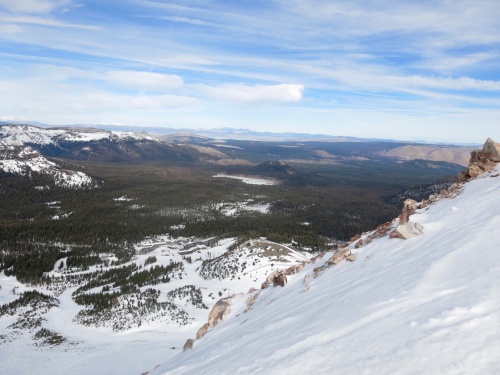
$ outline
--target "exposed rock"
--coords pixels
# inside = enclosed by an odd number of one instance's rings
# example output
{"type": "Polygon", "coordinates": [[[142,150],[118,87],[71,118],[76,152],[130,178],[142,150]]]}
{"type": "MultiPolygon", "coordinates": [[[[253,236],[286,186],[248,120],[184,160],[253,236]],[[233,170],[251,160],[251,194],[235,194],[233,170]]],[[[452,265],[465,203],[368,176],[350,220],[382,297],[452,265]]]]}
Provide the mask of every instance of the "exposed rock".
{"type": "Polygon", "coordinates": [[[328,266],[335,265],[339,264],[341,262],[352,254],[350,249],[349,247],[345,247],[334,254],[332,256],[327,262],[328,266]]]}
{"type": "Polygon", "coordinates": [[[355,243],[355,247],[356,249],[364,245],[364,243],[363,239],[361,239],[355,243]]]}
{"type": "Polygon", "coordinates": [[[467,171],[461,172],[458,177],[459,182],[464,182],[470,179],[475,178],[485,172],[493,169],[500,160],[500,144],[496,143],[489,137],[483,146],[482,150],[476,150],[471,152],[471,156],[469,164],[467,171]]]}
{"type": "Polygon", "coordinates": [[[422,234],[423,232],[423,227],[422,225],[417,223],[407,222],[408,223],[401,224],[397,226],[397,227],[390,235],[391,238],[395,238],[406,239],[414,237],[422,234]]]}
{"type": "Polygon", "coordinates": [[[282,274],[280,273],[273,278],[273,286],[279,286],[283,287],[285,286],[287,282],[287,278],[285,274],[282,274]]]}
{"type": "Polygon", "coordinates": [[[232,303],[231,298],[222,298],[215,304],[210,313],[208,319],[208,323],[209,327],[212,327],[216,325],[220,321],[224,319],[227,314],[228,310],[228,309],[231,304],[232,303]]]}
{"type": "Polygon", "coordinates": [[[350,262],[352,262],[356,260],[356,254],[355,254],[351,252],[350,254],[345,257],[346,260],[350,262]]]}
{"type": "Polygon", "coordinates": [[[319,266],[321,267],[315,267],[313,270],[313,274],[314,278],[316,278],[328,267],[324,266],[319,266]]]}
{"type": "Polygon", "coordinates": [[[320,253],[309,260],[309,263],[315,263],[318,259],[323,258],[326,253],[324,252],[322,252],[320,253]]]}
{"type": "Polygon", "coordinates": [[[495,162],[500,162],[500,144],[495,143],[491,138],[488,138],[483,147],[483,153],[487,155],[488,155],[488,159],[495,162]]]}
{"type": "Polygon", "coordinates": [[[197,332],[196,335],[196,339],[199,339],[203,337],[208,331],[210,327],[209,323],[205,323],[197,332]]]}
{"type": "Polygon", "coordinates": [[[387,222],[383,224],[378,226],[375,232],[371,234],[371,235],[367,237],[371,240],[385,236],[390,230],[392,224],[391,222],[387,222]]]}
{"type": "Polygon", "coordinates": [[[350,243],[352,243],[359,240],[361,238],[361,234],[357,234],[357,235],[351,238],[349,242],[350,243]]]}
{"type": "Polygon", "coordinates": [[[414,214],[418,206],[418,202],[412,199],[406,199],[403,204],[402,212],[401,213],[398,218],[399,219],[399,223],[405,223],[409,221],[409,217],[413,214],[414,214]]]}
{"type": "Polygon", "coordinates": [[[436,202],[437,198],[437,197],[433,194],[429,196],[428,200],[432,203],[436,202]]]}
{"type": "Polygon", "coordinates": [[[191,349],[192,349],[194,342],[194,340],[192,339],[188,339],[184,345],[183,350],[183,352],[185,352],[191,349]]]}
{"type": "Polygon", "coordinates": [[[297,264],[299,265],[292,266],[285,270],[284,273],[286,275],[292,275],[297,273],[301,271],[304,267],[302,264],[297,264]]]}

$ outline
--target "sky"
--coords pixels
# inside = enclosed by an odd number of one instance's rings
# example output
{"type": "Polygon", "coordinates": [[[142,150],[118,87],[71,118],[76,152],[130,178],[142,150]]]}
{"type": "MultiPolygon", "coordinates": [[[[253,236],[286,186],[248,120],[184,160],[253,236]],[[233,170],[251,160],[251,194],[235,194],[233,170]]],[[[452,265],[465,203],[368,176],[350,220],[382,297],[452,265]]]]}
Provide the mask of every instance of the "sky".
{"type": "Polygon", "coordinates": [[[500,141],[500,0],[348,0],[238,0],[200,0],[166,1],[144,0],[0,0],[0,120],[37,121],[54,125],[85,124],[116,124],[138,126],[200,129],[228,127],[260,131],[314,133],[342,136],[479,143],[490,137],[500,141]]]}

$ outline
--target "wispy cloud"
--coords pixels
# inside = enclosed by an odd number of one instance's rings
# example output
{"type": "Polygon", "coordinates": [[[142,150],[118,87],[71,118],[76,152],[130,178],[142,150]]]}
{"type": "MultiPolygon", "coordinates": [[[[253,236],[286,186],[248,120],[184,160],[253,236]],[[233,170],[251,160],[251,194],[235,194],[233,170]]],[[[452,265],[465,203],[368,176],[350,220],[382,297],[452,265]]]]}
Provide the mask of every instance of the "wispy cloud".
{"type": "MultiPolygon", "coordinates": [[[[417,124],[423,117],[430,127],[446,129],[453,135],[452,123],[464,124],[476,115],[484,132],[491,131],[500,97],[500,24],[497,19],[500,12],[498,0],[442,0],[417,2],[409,0],[257,0],[252,2],[197,0],[103,2],[56,0],[0,1],[0,80],[7,85],[0,87],[1,116],[26,116],[16,103],[38,101],[29,105],[31,115],[49,123],[73,117],[96,119],[102,114],[107,122],[125,122],[129,119],[168,118],[185,126],[240,125],[264,124],[268,128],[293,125],[298,131],[306,123],[310,131],[336,133],[346,124],[345,130],[369,132],[381,132],[403,123],[412,125],[412,136],[424,128],[417,124]],[[44,110],[60,102],[68,103],[55,111],[44,110]]],[[[470,135],[484,136],[482,131],[476,131],[470,135]]]]}
{"type": "Polygon", "coordinates": [[[217,86],[212,86],[200,85],[199,89],[213,98],[224,101],[248,104],[267,104],[289,102],[297,102],[301,100],[305,86],[298,84],[261,85],[229,84],[224,84],[217,86]]]}
{"type": "Polygon", "coordinates": [[[68,0],[7,0],[0,0],[0,9],[5,9],[13,13],[48,13],[55,10],[55,9],[69,5],[72,1],[68,0]]]}

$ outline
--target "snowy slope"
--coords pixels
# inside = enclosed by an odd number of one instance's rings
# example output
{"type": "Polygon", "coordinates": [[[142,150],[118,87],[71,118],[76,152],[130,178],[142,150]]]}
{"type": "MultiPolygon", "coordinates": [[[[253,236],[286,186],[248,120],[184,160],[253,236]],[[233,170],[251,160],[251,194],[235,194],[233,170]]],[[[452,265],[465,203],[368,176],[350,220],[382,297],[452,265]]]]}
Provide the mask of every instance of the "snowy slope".
{"type": "MultiPolygon", "coordinates": [[[[14,277],[6,277],[4,271],[0,272],[0,305],[12,303],[25,291],[35,290],[55,298],[55,305],[42,312],[40,306],[18,309],[11,314],[0,314],[0,373],[19,374],[32,374],[35,370],[42,374],[124,374],[137,375],[152,368],[180,351],[187,337],[191,337],[205,321],[209,311],[220,298],[247,291],[251,288],[258,288],[270,273],[302,262],[310,257],[278,244],[260,239],[247,242],[230,251],[235,239],[222,239],[211,245],[206,241],[194,238],[174,238],[167,235],[145,240],[135,246],[136,254],[130,262],[119,266],[92,266],[85,271],[60,267],[62,263],[67,264],[65,258],[58,260],[49,274],[53,279],[52,284],[35,287],[18,283],[14,277]],[[85,316],[85,307],[77,304],[74,299],[74,292],[89,279],[75,281],[73,277],[135,264],[143,267],[135,273],[157,266],[167,266],[172,262],[183,263],[182,268],[171,274],[171,281],[140,287],[141,293],[154,288],[158,294],[158,302],[176,306],[174,313],[170,309],[141,313],[138,303],[144,304],[147,300],[137,293],[120,296],[112,308],[104,311],[104,315],[85,316]],[[41,328],[57,333],[67,340],[58,345],[47,345],[35,337],[41,328]],[[21,319],[41,322],[39,326],[21,327],[19,323],[21,319]],[[197,289],[202,302],[193,300],[198,294],[189,293],[189,289],[197,289]],[[151,256],[157,258],[153,264],[145,264],[151,256]]],[[[84,293],[96,292],[99,286],[84,293]]]]}
{"type": "Polygon", "coordinates": [[[55,145],[60,141],[75,142],[89,142],[107,139],[112,140],[145,140],[159,142],[158,139],[143,132],[138,132],[118,131],[114,132],[105,130],[90,128],[74,128],[70,127],[50,128],[42,128],[30,125],[4,125],[0,127],[0,139],[8,145],[23,145],[27,144],[46,145],[52,144],[55,145]]]}
{"type": "Polygon", "coordinates": [[[193,349],[178,355],[149,374],[422,374],[500,374],[500,169],[498,165],[495,169],[464,185],[463,190],[456,198],[445,199],[412,215],[410,220],[423,225],[423,235],[406,240],[384,237],[353,251],[358,256],[354,263],[345,262],[327,269],[314,279],[313,269],[323,263],[310,264],[301,273],[287,277],[289,281],[285,288],[275,287],[234,298],[228,317],[195,343],[193,349]],[[249,299],[259,293],[251,309],[245,313],[249,299]]]}
{"type": "Polygon", "coordinates": [[[34,172],[49,175],[53,178],[56,185],[68,188],[96,187],[100,183],[82,172],[63,169],[58,165],[42,156],[39,152],[28,146],[17,146],[7,145],[0,141],[0,170],[9,173],[25,176],[31,176],[31,173],[34,172]]]}

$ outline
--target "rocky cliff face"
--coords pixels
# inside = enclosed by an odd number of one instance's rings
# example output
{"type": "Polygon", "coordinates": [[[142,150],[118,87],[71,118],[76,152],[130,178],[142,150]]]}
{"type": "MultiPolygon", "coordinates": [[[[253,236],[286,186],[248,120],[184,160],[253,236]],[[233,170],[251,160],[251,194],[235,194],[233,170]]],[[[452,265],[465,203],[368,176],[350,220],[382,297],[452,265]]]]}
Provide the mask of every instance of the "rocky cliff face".
{"type": "Polygon", "coordinates": [[[458,178],[459,182],[464,182],[469,180],[475,178],[481,174],[494,168],[496,164],[500,162],[500,144],[495,142],[490,138],[488,138],[483,147],[482,150],[476,150],[471,152],[471,156],[468,167],[466,171],[460,173],[458,178]]]}

